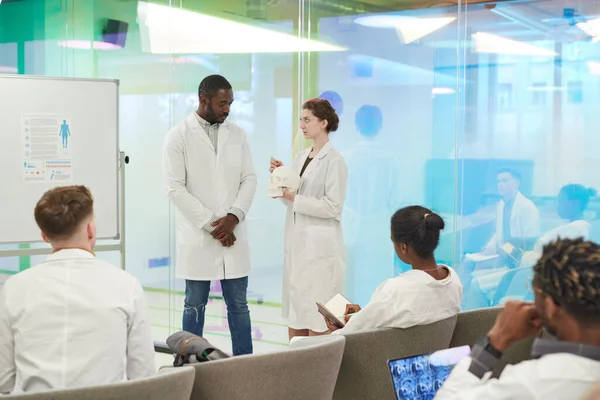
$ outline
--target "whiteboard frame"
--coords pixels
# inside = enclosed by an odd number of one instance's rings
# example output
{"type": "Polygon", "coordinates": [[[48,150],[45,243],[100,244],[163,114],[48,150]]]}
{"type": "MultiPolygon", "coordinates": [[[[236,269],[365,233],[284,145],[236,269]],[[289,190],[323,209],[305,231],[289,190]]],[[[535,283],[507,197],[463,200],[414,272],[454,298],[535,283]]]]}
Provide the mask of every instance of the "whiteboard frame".
{"type": "MultiPolygon", "coordinates": [[[[119,91],[120,87],[120,79],[100,79],[88,78],[45,76],[35,75],[2,74],[1,78],[16,79],[49,80],[89,82],[98,82],[115,83],[117,88],[116,93],[116,137],[117,171],[116,181],[117,183],[117,232],[115,237],[98,237],[97,240],[118,240],[119,244],[103,245],[99,245],[94,248],[94,251],[120,251],[121,255],[121,268],[125,270],[125,163],[125,153],[120,150],[120,133],[119,129],[120,119],[120,95],[119,91]]],[[[52,248],[37,248],[31,249],[0,250],[0,257],[29,256],[51,254],[52,248]]],[[[30,244],[45,243],[41,240],[35,241],[1,242],[0,244],[30,244]]]]}

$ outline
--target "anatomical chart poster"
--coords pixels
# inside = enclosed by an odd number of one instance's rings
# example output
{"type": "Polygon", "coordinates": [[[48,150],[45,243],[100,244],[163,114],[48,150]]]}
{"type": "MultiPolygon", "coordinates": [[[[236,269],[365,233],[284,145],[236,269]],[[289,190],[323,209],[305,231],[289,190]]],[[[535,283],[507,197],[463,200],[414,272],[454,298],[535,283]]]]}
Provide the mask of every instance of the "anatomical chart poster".
{"type": "Polygon", "coordinates": [[[47,182],[51,181],[62,182],[72,182],[72,142],[71,119],[63,116],[33,115],[24,115],[22,119],[23,154],[23,178],[25,182],[47,182]]]}

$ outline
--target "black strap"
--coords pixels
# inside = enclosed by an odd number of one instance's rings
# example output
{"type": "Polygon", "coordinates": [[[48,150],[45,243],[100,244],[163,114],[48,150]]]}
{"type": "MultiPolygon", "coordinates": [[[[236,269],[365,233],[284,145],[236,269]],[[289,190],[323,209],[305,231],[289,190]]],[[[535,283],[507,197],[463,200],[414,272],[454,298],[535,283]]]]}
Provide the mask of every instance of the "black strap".
{"type": "Polygon", "coordinates": [[[468,371],[480,379],[482,379],[487,372],[492,371],[501,356],[501,354],[489,344],[489,340],[487,337],[477,342],[473,347],[471,354],[471,364],[468,371]]]}

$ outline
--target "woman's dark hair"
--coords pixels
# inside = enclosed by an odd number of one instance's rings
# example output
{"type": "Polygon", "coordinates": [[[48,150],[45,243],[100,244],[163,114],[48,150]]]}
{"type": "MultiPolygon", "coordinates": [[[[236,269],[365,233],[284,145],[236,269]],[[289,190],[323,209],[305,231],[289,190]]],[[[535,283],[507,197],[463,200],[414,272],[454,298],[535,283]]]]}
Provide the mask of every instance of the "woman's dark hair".
{"type": "Polygon", "coordinates": [[[581,206],[581,211],[585,211],[589,204],[591,197],[597,196],[597,191],[592,188],[587,188],[580,184],[567,184],[560,189],[559,195],[561,194],[565,196],[567,200],[575,201],[579,201],[581,206]]]}
{"type": "Polygon", "coordinates": [[[338,128],[339,122],[339,118],[335,110],[327,99],[314,98],[307,101],[303,105],[302,109],[309,110],[318,118],[321,120],[327,120],[326,130],[328,133],[336,131],[338,128]]]}
{"type": "Polygon", "coordinates": [[[444,228],[445,224],[442,218],[430,210],[420,206],[410,206],[398,210],[393,216],[391,220],[391,235],[394,243],[403,243],[412,247],[417,255],[422,258],[427,258],[431,257],[439,242],[440,232],[444,228]]]}

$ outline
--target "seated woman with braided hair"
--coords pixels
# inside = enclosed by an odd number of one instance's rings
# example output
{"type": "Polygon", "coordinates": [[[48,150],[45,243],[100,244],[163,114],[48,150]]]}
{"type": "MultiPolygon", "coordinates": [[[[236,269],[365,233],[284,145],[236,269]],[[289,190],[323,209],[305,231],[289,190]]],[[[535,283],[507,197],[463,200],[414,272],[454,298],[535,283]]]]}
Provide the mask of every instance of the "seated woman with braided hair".
{"type": "Polygon", "coordinates": [[[510,301],[505,306],[487,337],[473,347],[471,357],[460,362],[454,369],[434,399],[488,400],[501,399],[580,399],[600,378],[600,245],[580,239],[559,239],[545,246],[540,259],[534,267],[533,289],[535,297],[534,303],[510,301]],[[513,343],[528,337],[537,336],[543,327],[558,340],[536,339],[532,347],[531,360],[507,367],[498,379],[489,379],[491,371],[504,350],[513,343]]]}

